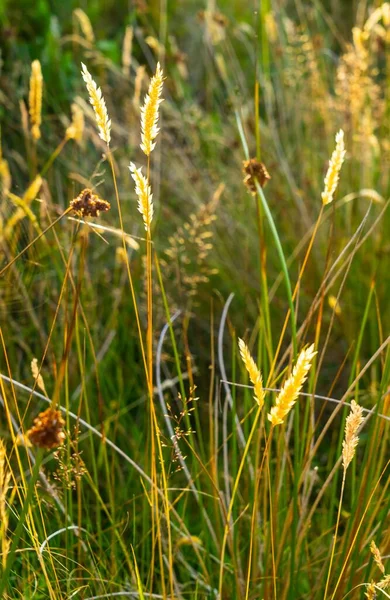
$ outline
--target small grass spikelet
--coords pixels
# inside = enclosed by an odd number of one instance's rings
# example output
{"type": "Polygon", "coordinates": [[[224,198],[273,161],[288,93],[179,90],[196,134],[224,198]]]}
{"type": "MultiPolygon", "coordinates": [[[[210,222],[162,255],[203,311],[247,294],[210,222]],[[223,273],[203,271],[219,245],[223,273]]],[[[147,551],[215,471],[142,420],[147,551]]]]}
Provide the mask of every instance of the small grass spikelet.
{"type": "Polygon", "coordinates": [[[43,80],[41,66],[39,60],[34,60],[31,66],[31,70],[29,94],[29,111],[32,137],[36,141],[41,138],[41,133],[40,129],[41,123],[42,98],[43,80]]]}
{"type": "Polygon", "coordinates": [[[94,110],[100,138],[109,145],[111,138],[111,121],[108,116],[106,105],[100,88],[98,88],[96,84],[84,63],[82,63],[82,76],[85,82],[89,96],[90,102],[94,110]]]}
{"type": "Polygon", "coordinates": [[[255,395],[254,398],[259,406],[259,408],[263,408],[265,394],[263,388],[263,383],[262,376],[252,356],[251,355],[247,346],[243,340],[239,338],[238,342],[239,346],[240,354],[250,378],[251,381],[254,386],[255,395]]]}
{"type": "Polygon", "coordinates": [[[151,81],[149,87],[148,92],[145,98],[144,104],[141,110],[141,136],[142,142],[140,146],[145,155],[149,156],[156,144],[154,141],[159,132],[158,124],[159,112],[158,113],[159,107],[162,101],[161,97],[163,82],[163,73],[159,63],[157,63],[156,72],[151,81]]]}
{"type": "Polygon", "coordinates": [[[346,154],[344,143],[344,133],[341,128],[336,135],[336,146],[329,163],[328,170],[324,182],[324,190],[322,194],[322,199],[323,205],[327,205],[333,201],[333,196],[336,190],[338,184],[340,171],[346,154]]]}
{"type": "Polygon", "coordinates": [[[383,575],[385,572],[385,568],[383,563],[382,560],[380,552],[374,540],[372,540],[370,544],[370,550],[373,556],[375,562],[378,567],[382,573],[383,575]]]}
{"type": "Polygon", "coordinates": [[[153,206],[151,188],[146,177],[142,173],[142,169],[141,167],[137,169],[134,163],[130,163],[129,167],[131,175],[135,182],[135,190],[138,197],[138,211],[142,214],[144,222],[145,230],[150,233],[150,229],[153,216],[153,206]]]}
{"type": "Polygon", "coordinates": [[[357,432],[363,420],[363,409],[352,399],[351,406],[351,411],[346,420],[345,431],[345,437],[343,442],[342,457],[343,467],[345,471],[353,459],[359,439],[357,435],[357,432]]]}
{"type": "Polygon", "coordinates": [[[302,350],[298,357],[296,364],[290,376],[285,382],[281,390],[276,399],[275,404],[268,415],[268,418],[273,426],[283,423],[285,418],[295,403],[302,387],[307,378],[311,363],[316,353],[314,350],[314,343],[307,348],[302,350]]]}

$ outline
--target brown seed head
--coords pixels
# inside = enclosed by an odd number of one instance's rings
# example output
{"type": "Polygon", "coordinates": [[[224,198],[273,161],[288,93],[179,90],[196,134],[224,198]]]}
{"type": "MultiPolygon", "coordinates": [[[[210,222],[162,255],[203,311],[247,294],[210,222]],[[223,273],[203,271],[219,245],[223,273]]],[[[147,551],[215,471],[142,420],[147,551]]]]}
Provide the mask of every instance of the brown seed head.
{"type": "Polygon", "coordinates": [[[65,434],[63,430],[65,423],[62,417],[61,412],[51,407],[40,413],[34,420],[33,426],[27,433],[28,437],[32,444],[41,448],[52,449],[62,445],[65,439],[65,434]]]}
{"type": "Polygon", "coordinates": [[[253,159],[243,161],[243,169],[244,177],[243,181],[246,186],[253,195],[257,194],[256,193],[256,185],[255,180],[257,180],[262,189],[271,178],[264,164],[255,158],[251,158],[253,159]]]}
{"type": "Polygon", "coordinates": [[[100,198],[93,193],[91,189],[86,188],[74,199],[71,201],[70,205],[72,208],[79,216],[84,217],[88,216],[95,217],[99,216],[100,212],[107,212],[111,207],[109,202],[100,198]]]}

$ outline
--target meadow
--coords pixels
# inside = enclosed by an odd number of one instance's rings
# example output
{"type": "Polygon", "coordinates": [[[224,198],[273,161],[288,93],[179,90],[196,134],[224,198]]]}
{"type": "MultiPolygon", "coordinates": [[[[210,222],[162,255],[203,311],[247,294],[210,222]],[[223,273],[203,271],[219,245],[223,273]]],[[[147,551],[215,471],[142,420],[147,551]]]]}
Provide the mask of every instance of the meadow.
{"type": "Polygon", "coordinates": [[[0,14],[0,598],[44,600],[119,598],[186,600],[326,600],[390,598],[390,310],[390,3],[379,0],[182,0],[87,1],[2,0],[0,14]]]}

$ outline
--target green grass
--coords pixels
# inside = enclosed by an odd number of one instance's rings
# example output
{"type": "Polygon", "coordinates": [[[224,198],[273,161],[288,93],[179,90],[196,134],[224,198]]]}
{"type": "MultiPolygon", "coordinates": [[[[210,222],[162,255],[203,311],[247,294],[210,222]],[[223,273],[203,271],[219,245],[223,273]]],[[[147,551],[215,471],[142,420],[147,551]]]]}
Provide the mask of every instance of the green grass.
{"type": "Polygon", "coordinates": [[[0,115],[1,137],[0,176],[0,435],[6,451],[0,450],[0,596],[10,599],[132,598],[325,600],[374,597],[390,596],[383,581],[389,571],[389,391],[390,387],[389,248],[389,5],[372,0],[344,2],[276,0],[254,3],[220,1],[214,14],[211,2],[108,2],[7,2],[0,6],[0,115]],[[155,214],[150,238],[146,236],[128,166],[131,161],[149,171],[140,144],[140,108],[158,59],[165,75],[158,141],[149,161],[155,214]],[[284,424],[271,429],[267,414],[303,346],[315,342],[317,353],[303,392],[284,424]],[[26,447],[26,433],[51,400],[60,406],[65,420],[66,443],[57,451],[26,447]],[[341,504],[342,471],[341,456],[345,423],[352,398],[366,410],[355,457],[347,471],[341,504]],[[112,126],[110,150],[99,137],[81,73],[84,61],[104,96],[112,126]],[[343,128],[347,153],[333,203],[322,208],[321,191],[338,129],[343,128]],[[35,144],[27,118],[31,62],[39,59],[44,79],[41,136],[35,144]],[[85,186],[111,203],[111,210],[82,224],[67,208],[85,186]],[[244,338],[260,369],[267,389],[264,409],[259,411],[238,351],[237,337],[244,338]],[[264,162],[272,179],[252,196],[243,183],[242,161],[256,157],[264,162]],[[65,138],[73,101],[82,109],[86,121],[81,145],[65,138]],[[122,67],[122,44],[127,26],[134,28],[130,72],[122,67]],[[89,37],[74,9],[83,9],[91,22],[94,40],[89,37]],[[46,392],[33,380],[31,359],[37,358],[46,392]],[[382,555],[384,574],[375,562],[369,545],[374,539],[382,555]],[[36,192],[26,192],[39,175],[43,180],[36,192]]]}

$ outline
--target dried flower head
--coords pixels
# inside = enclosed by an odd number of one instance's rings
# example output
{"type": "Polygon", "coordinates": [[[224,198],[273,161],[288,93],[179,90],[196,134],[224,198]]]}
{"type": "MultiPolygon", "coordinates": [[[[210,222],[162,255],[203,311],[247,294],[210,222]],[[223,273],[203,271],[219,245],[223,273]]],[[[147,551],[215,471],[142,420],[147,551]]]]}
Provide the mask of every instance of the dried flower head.
{"type": "Polygon", "coordinates": [[[84,130],[84,114],[80,107],[76,103],[72,103],[71,107],[72,115],[72,121],[66,130],[65,137],[66,135],[66,139],[74,139],[79,145],[82,141],[84,130]]]}
{"type": "Polygon", "coordinates": [[[42,412],[34,419],[33,426],[27,433],[28,437],[32,444],[41,448],[51,449],[56,448],[64,442],[65,438],[65,434],[63,430],[65,424],[60,411],[59,411],[51,407],[42,412]]]}
{"type": "Polygon", "coordinates": [[[31,67],[30,85],[29,94],[29,109],[31,129],[31,133],[34,140],[38,140],[41,136],[40,128],[41,122],[42,98],[43,79],[42,75],[41,66],[39,60],[33,60],[31,67]]]}
{"type": "Polygon", "coordinates": [[[109,202],[100,198],[93,193],[91,189],[86,188],[74,199],[69,203],[72,208],[79,216],[84,217],[88,216],[95,217],[99,216],[100,212],[107,212],[111,207],[109,202]]]}
{"type": "Polygon", "coordinates": [[[380,552],[374,540],[372,540],[370,544],[370,549],[376,564],[382,573],[383,575],[385,572],[385,568],[383,564],[380,552]]]}
{"type": "Polygon", "coordinates": [[[101,89],[97,87],[97,85],[85,65],[82,63],[82,76],[85,82],[89,96],[90,102],[94,110],[97,124],[99,131],[99,136],[109,145],[111,138],[111,121],[108,117],[105,101],[103,97],[101,89]]]}
{"type": "Polygon", "coordinates": [[[156,143],[154,141],[159,132],[158,124],[159,112],[159,105],[161,104],[162,100],[161,96],[163,84],[163,73],[159,63],[157,63],[156,72],[152,78],[149,87],[148,92],[145,98],[144,104],[141,108],[141,140],[142,138],[141,148],[148,157],[155,147],[156,143]]]}
{"type": "Polygon", "coordinates": [[[357,444],[359,440],[357,432],[363,420],[363,409],[352,399],[351,406],[351,411],[346,420],[345,431],[345,437],[343,442],[342,459],[344,470],[346,470],[354,457],[357,444]]]}
{"type": "Polygon", "coordinates": [[[263,388],[263,382],[261,373],[258,368],[252,356],[251,355],[247,346],[243,340],[239,338],[238,342],[239,346],[240,354],[243,361],[247,370],[251,381],[254,386],[255,395],[254,398],[261,409],[263,407],[265,394],[263,388]]]}
{"type": "Polygon", "coordinates": [[[329,167],[324,182],[324,190],[322,194],[322,201],[324,205],[331,203],[338,184],[340,171],[346,154],[344,143],[344,132],[340,129],[336,136],[336,146],[329,163],[329,167]]]}
{"type": "Polygon", "coordinates": [[[301,351],[299,355],[295,366],[290,376],[285,382],[281,390],[276,399],[275,404],[268,415],[268,418],[271,422],[273,426],[280,424],[282,424],[285,418],[295,403],[302,387],[307,378],[307,375],[311,366],[311,363],[316,353],[314,350],[314,344],[301,351]]]}
{"type": "Polygon", "coordinates": [[[138,197],[138,211],[142,214],[146,231],[150,232],[150,229],[153,216],[153,206],[151,188],[148,184],[147,178],[142,173],[142,168],[137,169],[134,163],[130,163],[129,167],[131,175],[135,182],[135,190],[138,197]]]}
{"type": "Polygon", "coordinates": [[[255,158],[247,160],[243,161],[243,169],[244,177],[243,181],[244,185],[248,188],[252,195],[256,195],[256,179],[258,182],[262,189],[271,178],[264,164],[255,158]]]}

